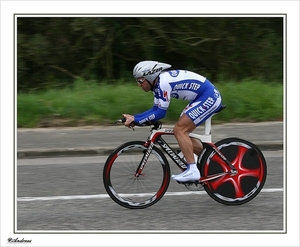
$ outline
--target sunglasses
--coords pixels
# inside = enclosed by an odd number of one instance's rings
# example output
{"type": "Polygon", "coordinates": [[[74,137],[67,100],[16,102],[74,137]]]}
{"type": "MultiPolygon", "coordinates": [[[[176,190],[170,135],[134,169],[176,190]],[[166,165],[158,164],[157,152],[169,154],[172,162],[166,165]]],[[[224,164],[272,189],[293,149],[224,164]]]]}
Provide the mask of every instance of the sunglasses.
{"type": "Polygon", "coordinates": [[[136,79],[136,80],[138,84],[142,84],[145,80],[145,78],[138,78],[140,79],[136,79]]]}

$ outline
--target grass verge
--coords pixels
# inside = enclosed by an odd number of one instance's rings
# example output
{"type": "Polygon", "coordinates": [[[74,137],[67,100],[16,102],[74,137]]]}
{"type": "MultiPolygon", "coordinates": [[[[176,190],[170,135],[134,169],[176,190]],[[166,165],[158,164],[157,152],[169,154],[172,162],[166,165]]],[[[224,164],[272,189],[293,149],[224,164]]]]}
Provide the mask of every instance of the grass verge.
{"type": "MultiPolygon", "coordinates": [[[[153,94],[144,92],[137,86],[133,83],[127,83],[120,81],[115,84],[109,84],[99,83],[92,81],[75,81],[73,88],[55,89],[51,89],[43,92],[31,93],[17,93],[17,126],[25,128],[63,126],[98,125],[110,124],[115,120],[121,117],[122,113],[135,114],[146,110],[152,107],[153,99],[153,94]]],[[[227,109],[216,115],[213,120],[215,122],[250,122],[283,120],[283,85],[276,83],[264,83],[257,81],[245,81],[240,83],[226,82],[222,82],[215,84],[222,94],[223,104],[227,104],[227,109]]],[[[177,120],[183,108],[187,105],[187,101],[172,99],[166,118],[162,121],[171,123],[177,120]]]]}

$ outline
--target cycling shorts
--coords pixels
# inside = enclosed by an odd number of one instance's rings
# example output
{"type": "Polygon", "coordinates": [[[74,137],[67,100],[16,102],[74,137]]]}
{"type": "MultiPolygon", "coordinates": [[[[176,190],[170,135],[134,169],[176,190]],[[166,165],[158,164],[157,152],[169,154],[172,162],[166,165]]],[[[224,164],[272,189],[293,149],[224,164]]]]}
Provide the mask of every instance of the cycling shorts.
{"type": "Polygon", "coordinates": [[[217,111],[221,108],[221,100],[222,102],[221,96],[219,92],[215,87],[213,90],[208,90],[187,105],[182,112],[180,116],[185,113],[194,123],[197,126],[201,125],[204,122],[210,117],[217,111]]]}

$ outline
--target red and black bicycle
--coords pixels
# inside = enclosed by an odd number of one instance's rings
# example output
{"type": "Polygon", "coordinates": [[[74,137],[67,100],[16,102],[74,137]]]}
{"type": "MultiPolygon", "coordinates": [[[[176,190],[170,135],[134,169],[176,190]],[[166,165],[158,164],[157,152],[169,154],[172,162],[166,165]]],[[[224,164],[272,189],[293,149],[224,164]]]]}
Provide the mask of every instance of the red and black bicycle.
{"type": "MultiPolygon", "coordinates": [[[[169,145],[163,137],[165,135],[174,135],[173,129],[163,128],[161,122],[149,123],[144,124],[143,126],[151,126],[150,134],[146,141],[133,141],[127,142],[119,146],[109,155],[104,166],[103,175],[103,180],[105,188],[110,197],[117,203],[122,206],[131,209],[140,209],[149,207],[159,201],[164,195],[168,188],[170,181],[170,169],[169,162],[166,155],[183,171],[187,168],[184,158],[169,145]]],[[[194,191],[204,188],[208,195],[218,202],[227,205],[240,205],[248,202],[257,196],[265,184],[267,173],[267,167],[265,159],[259,148],[254,144],[248,141],[238,138],[233,137],[224,139],[215,143],[211,143],[210,124],[211,118],[205,124],[205,131],[204,135],[190,133],[190,137],[198,139],[202,142],[204,149],[198,157],[197,165],[201,175],[200,181],[183,183],[187,189],[194,191]]],[[[124,123],[124,119],[116,121],[124,123]]]]}

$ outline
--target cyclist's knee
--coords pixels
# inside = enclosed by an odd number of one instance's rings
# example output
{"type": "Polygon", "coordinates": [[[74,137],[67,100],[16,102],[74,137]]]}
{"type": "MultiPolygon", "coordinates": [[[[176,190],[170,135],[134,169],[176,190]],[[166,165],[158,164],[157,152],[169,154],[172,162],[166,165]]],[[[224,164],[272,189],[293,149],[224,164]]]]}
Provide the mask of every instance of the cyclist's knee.
{"type": "Polygon", "coordinates": [[[192,132],[196,127],[196,126],[189,117],[185,114],[183,115],[182,115],[174,127],[174,134],[175,136],[184,135],[182,134],[188,135],[188,133],[192,132]]]}
{"type": "Polygon", "coordinates": [[[186,130],[185,132],[185,126],[180,125],[176,124],[174,127],[173,132],[174,130],[174,134],[177,138],[177,136],[181,136],[181,135],[185,134],[186,130]]]}
{"type": "Polygon", "coordinates": [[[177,126],[179,125],[175,125],[173,129],[173,131],[176,138],[181,132],[180,127],[177,126]]]}
{"type": "Polygon", "coordinates": [[[180,125],[176,124],[174,127],[174,129],[173,129],[175,137],[178,137],[184,135],[188,135],[190,131],[188,127],[189,126],[184,125],[180,125]]]}

